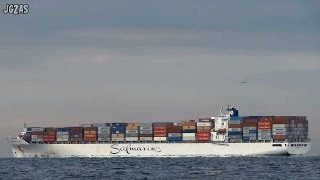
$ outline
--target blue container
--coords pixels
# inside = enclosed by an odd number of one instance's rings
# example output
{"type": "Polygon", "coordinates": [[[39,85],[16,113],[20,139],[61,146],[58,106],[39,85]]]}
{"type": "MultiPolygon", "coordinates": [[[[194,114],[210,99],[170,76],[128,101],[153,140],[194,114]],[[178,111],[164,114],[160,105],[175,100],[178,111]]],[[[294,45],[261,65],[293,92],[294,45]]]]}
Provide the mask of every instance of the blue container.
{"type": "Polygon", "coordinates": [[[232,135],[230,136],[235,135],[242,135],[242,132],[240,131],[230,131],[229,130],[228,135],[232,135]]]}
{"type": "Polygon", "coordinates": [[[194,129],[185,129],[184,128],[183,133],[196,133],[196,130],[194,129]]]}
{"type": "Polygon", "coordinates": [[[248,141],[250,140],[250,137],[243,137],[243,140],[248,141]]]}
{"type": "Polygon", "coordinates": [[[69,128],[65,127],[66,128],[58,128],[56,129],[58,133],[59,132],[69,132],[69,128]]]}
{"type": "Polygon", "coordinates": [[[124,127],[125,125],[125,123],[112,123],[112,127],[124,127]]]}
{"type": "Polygon", "coordinates": [[[84,136],[81,134],[70,134],[70,138],[82,138],[84,136]]]}
{"type": "Polygon", "coordinates": [[[253,134],[258,132],[256,131],[258,130],[249,130],[249,133],[253,133],[253,134]]]}
{"type": "Polygon", "coordinates": [[[182,137],[168,137],[168,139],[167,137],[168,141],[182,141],[182,137]]]}
{"type": "Polygon", "coordinates": [[[124,134],[125,132],[125,130],[123,129],[112,129],[111,133],[114,134],[124,134]]]}
{"type": "Polygon", "coordinates": [[[230,117],[230,120],[233,121],[240,121],[244,118],[242,117],[230,117]]]}
{"type": "Polygon", "coordinates": [[[140,134],[152,134],[154,132],[151,130],[140,130],[140,134]]]}

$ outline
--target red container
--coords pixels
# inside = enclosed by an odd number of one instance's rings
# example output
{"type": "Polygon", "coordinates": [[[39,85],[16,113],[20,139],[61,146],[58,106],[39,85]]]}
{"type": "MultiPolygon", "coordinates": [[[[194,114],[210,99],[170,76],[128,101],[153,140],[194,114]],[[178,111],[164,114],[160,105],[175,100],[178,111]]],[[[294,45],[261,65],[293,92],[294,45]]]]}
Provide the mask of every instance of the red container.
{"type": "Polygon", "coordinates": [[[241,128],[242,126],[242,124],[228,124],[228,127],[231,128],[241,128]]]}
{"type": "Polygon", "coordinates": [[[52,142],[56,141],[56,136],[54,135],[43,135],[43,141],[46,142],[52,142]]]}
{"type": "Polygon", "coordinates": [[[273,135],[273,139],[276,140],[283,140],[288,139],[288,136],[286,135],[273,135]]]}
{"type": "Polygon", "coordinates": [[[244,121],[244,123],[247,123],[245,124],[249,123],[253,123],[257,124],[257,123],[259,119],[249,118],[245,118],[244,121]]]}
{"type": "Polygon", "coordinates": [[[210,133],[210,129],[199,129],[198,128],[197,133],[210,133]]]}
{"type": "MultiPolygon", "coordinates": [[[[83,131],[83,127],[70,127],[70,132],[73,133],[82,133],[83,131]]],[[[87,129],[87,131],[88,131],[88,130],[87,129]]]]}
{"type": "Polygon", "coordinates": [[[182,132],[182,128],[181,130],[179,129],[171,129],[166,132],[171,133],[181,133],[182,132]]]}
{"type": "Polygon", "coordinates": [[[153,129],[156,130],[166,130],[167,128],[167,126],[154,126],[153,129]]]}
{"type": "Polygon", "coordinates": [[[246,123],[242,124],[242,127],[257,127],[258,124],[256,123],[246,123]]]}
{"type": "Polygon", "coordinates": [[[181,126],[167,126],[167,130],[181,130],[184,128],[181,126]]]}
{"type": "Polygon", "coordinates": [[[258,122],[258,126],[271,126],[271,122],[258,122]]]}
{"type": "Polygon", "coordinates": [[[154,132],[153,130],[154,134],[159,133],[167,133],[167,130],[154,130],[154,132]]]}
{"type": "Polygon", "coordinates": [[[188,121],[189,122],[183,122],[182,125],[185,126],[196,126],[196,122],[192,122],[188,121]]]}
{"type": "Polygon", "coordinates": [[[167,133],[154,133],[154,137],[166,137],[167,135],[167,133]]]}
{"type": "Polygon", "coordinates": [[[44,132],[42,131],[33,131],[32,130],[31,135],[43,135],[44,132]]]}
{"type": "Polygon", "coordinates": [[[210,133],[196,133],[197,137],[210,137],[210,133]]]}
{"type": "Polygon", "coordinates": [[[259,118],[259,122],[272,122],[274,118],[274,116],[264,116],[259,118]]]}
{"type": "Polygon", "coordinates": [[[273,122],[275,124],[289,124],[289,116],[275,116],[273,122]]]}
{"type": "Polygon", "coordinates": [[[197,140],[200,141],[210,141],[210,137],[197,137],[197,140]]]}
{"type": "Polygon", "coordinates": [[[97,127],[84,127],[83,130],[86,131],[97,131],[97,127]]]}
{"type": "Polygon", "coordinates": [[[91,138],[87,137],[87,139],[85,136],[84,141],[97,141],[97,138],[91,138]]]}

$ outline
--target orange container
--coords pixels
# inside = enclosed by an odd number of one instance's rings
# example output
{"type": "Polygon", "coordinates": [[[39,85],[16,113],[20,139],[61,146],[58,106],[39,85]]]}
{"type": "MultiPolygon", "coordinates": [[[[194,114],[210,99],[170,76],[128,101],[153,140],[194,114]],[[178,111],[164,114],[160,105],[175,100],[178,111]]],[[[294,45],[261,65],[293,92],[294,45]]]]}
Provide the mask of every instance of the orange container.
{"type": "Polygon", "coordinates": [[[231,128],[241,128],[242,126],[242,124],[228,124],[228,127],[231,128]]]}
{"type": "Polygon", "coordinates": [[[182,125],[185,126],[196,126],[196,122],[191,122],[187,121],[189,122],[183,122],[182,125]]]}
{"type": "Polygon", "coordinates": [[[166,137],[168,135],[165,133],[154,133],[154,137],[166,137]]]}
{"type": "Polygon", "coordinates": [[[154,132],[153,130],[154,134],[159,133],[166,133],[168,131],[166,130],[154,130],[154,132]]]}
{"type": "Polygon", "coordinates": [[[153,129],[156,130],[166,130],[167,128],[167,126],[154,126],[153,129]]]}
{"type": "Polygon", "coordinates": [[[197,133],[210,133],[210,130],[208,129],[199,129],[198,128],[197,133]]]}
{"type": "Polygon", "coordinates": [[[283,140],[288,139],[288,136],[286,135],[273,135],[273,139],[276,140],[283,140]]]}

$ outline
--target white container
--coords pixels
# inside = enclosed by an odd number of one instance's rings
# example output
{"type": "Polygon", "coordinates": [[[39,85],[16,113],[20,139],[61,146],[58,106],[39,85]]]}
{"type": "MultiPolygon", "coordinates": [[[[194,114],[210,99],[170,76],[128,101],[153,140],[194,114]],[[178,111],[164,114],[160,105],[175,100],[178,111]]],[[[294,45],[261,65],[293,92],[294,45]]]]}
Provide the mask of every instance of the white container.
{"type": "Polygon", "coordinates": [[[238,131],[236,132],[241,131],[243,130],[240,128],[228,128],[229,133],[231,131],[235,132],[233,131],[238,131]]]}
{"type": "Polygon", "coordinates": [[[249,130],[243,130],[243,134],[249,133],[251,131],[249,130]]]}
{"type": "Polygon", "coordinates": [[[250,130],[257,130],[257,127],[249,127],[250,130]]]}
{"type": "Polygon", "coordinates": [[[196,133],[183,133],[182,136],[183,134],[183,138],[188,137],[195,137],[196,135],[196,133]]]}
{"type": "Polygon", "coordinates": [[[153,137],[140,137],[140,139],[139,137],[140,141],[152,141],[153,139],[153,137]]]}
{"type": "Polygon", "coordinates": [[[192,136],[187,136],[182,138],[184,142],[185,141],[195,141],[196,139],[196,137],[194,136],[190,137],[192,136]]]}
{"type": "Polygon", "coordinates": [[[44,128],[36,127],[32,128],[31,129],[32,132],[37,131],[44,131],[44,128]]]}
{"type": "Polygon", "coordinates": [[[128,141],[139,141],[139,138],[137,137],[126,137],[125,140],[128,141]]]}
{"type": "Polygon", "coordinates": [[[271,130],[276,131],[287,131],[287,128],[281,128],[277,127],[279,128],[274,128],[271,130]]]}
{"type": "Polygon", "coordinates": [[[197,126],[200,127],[202,127],[211,126],[211,123],[209,122],[197,122],[197,126]]]}
{"type": "Polygon", "coordinates": [[[287,126],[287,124],[273,124],[273,126],[272,124],[273,128],[286,128],[287,126]]]}
{"type": "Polygon", "coordinates": [[[153,137],[154,141],[167,141],[167,137],[153,137]]]}

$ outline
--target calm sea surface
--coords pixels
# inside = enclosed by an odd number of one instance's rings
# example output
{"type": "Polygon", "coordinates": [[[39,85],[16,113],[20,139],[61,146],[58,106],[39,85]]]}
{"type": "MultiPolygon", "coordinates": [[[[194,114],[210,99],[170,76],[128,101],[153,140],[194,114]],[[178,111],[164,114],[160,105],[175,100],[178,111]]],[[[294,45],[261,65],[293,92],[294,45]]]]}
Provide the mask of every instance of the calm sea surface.
{"type": "Polygon", "coordinates": [[[288,157],[213,157],[207,158],[203,157],[177,158],[64,158],[60,159],[56,158],[40,158],[22,159],[8,158],[0,159],[0,179],[320,179],[320,157],[295,157],[292,156],[288,157]]]}

